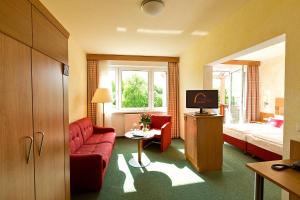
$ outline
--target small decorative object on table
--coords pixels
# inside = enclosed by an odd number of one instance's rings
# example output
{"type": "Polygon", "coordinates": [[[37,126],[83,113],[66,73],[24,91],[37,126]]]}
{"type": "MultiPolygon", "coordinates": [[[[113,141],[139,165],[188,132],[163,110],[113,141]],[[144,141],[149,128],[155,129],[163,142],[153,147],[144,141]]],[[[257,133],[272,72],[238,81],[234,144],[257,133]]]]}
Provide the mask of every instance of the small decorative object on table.
{"type": "Polygon", "coordinates": [[[145,131],[149,130],[149,126],[151,122],[151,115],[147,113],[142,113],[140,116],[140,123],[143,124],[143,129],[141,130],[145,131]]]}

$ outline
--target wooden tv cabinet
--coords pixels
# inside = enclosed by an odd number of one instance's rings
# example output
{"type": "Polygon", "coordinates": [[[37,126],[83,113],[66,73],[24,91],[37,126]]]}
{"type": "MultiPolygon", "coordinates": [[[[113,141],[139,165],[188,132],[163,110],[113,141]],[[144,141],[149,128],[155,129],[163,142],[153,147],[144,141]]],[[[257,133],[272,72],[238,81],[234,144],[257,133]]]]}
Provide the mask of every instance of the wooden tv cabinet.
{"type": "Polygon", "coordinates": [[[190,113],[186,113],[184,116],[185,126],[185,155],[187,160],[191,162],[194,167],[200,172],[217,170],[221,170],[223,161],[223,139],[222,135],[223,129],[223,116],[219,115],[194,115],[190,113]]]}

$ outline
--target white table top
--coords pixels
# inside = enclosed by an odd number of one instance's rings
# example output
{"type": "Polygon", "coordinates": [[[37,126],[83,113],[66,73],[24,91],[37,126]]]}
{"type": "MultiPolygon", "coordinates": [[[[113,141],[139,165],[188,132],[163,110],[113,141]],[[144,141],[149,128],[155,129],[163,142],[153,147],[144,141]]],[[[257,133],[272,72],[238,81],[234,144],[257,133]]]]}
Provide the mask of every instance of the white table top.
{"type": "Polygon", "coordinates": [[[149,139],[155,136],[156,135],[160,135],[160,131],[158,130],[151,130],[147,131],[137,130],[131,130],[133,131],[129,131],[125,133],[125,137],[132,139],[149,139]]]}

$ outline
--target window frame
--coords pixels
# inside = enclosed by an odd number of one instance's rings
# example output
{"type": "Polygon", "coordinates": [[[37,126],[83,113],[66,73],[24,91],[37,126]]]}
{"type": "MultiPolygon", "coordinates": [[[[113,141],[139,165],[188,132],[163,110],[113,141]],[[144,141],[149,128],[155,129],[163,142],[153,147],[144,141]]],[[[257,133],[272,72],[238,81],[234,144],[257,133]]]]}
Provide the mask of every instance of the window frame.
{"type": "Polygon", "coordinates": [[[116,65],[113,65],[109,66],[109,71],[114,70],[115,70],[116,92],[115,97],[116,95],[116,107],[112,109],[112,112],[167,112],[167,103],[166,103],[166,107],[154,107],[154,72],[165,72],[166,74],[166,102],[169,102],[168,101],[168,71],[167,66],[160,67],[160,66],[155,67],[141,66],[128,66],[116,65]],[[148,74],[148,107],[140,108],[122,108],[122,90],[121,92],[122,84],[122,72],[124,72],[125,71],[134,71],[147,72],[148,74]]]}

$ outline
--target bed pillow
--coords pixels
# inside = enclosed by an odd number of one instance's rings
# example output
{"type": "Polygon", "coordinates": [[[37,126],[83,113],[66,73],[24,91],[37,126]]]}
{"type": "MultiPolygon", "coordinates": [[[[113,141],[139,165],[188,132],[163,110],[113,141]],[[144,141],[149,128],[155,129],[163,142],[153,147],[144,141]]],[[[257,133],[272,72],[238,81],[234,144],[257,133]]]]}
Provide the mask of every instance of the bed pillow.
{"type": "Polygon", "coordinates": [[[281,119],[269,118],[268,122],[266,123],[274,127],[281,128],[283,126],[284,120],[281,119]]]}

